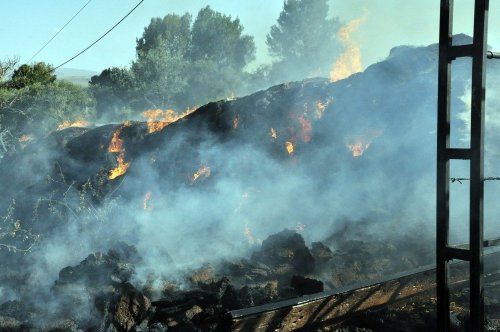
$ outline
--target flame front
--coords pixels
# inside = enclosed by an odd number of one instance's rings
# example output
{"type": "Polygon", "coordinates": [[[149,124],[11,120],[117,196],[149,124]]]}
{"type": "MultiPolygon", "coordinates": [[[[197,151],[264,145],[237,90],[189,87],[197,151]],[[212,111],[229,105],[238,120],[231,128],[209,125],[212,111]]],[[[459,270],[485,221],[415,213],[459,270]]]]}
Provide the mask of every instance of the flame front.
{"type": "Polygon", "coordinates": [[[358,157],[362,156],[365,150],[369,148],[370,144],[371,143],[369,143],[355,142],[357,143],[347,144],[347,148],[352,152],[353,157],[358,157]]]}
{"type": "Polygon", "coordinates": [[[289,155],[292,155],[294,152],[294,144],[292,142],[288,141],[285,142],[285,147],[289,155]]]}
{"type": "Polygon", "coordinates": [[[123,141],[119,136],[123,127],[124,126],[120,127],[113,133],[113,135],[112,139],[108,147],[108,152],[111,153],[121,153],[124,151],[123,146],[123,141]]]}
{"type": "Polygon", "coordinates": [[[57,129],[58,131],[61,130],[71,127],[87,127],[89,124],[89,122],[85,120],[81,119],[77,119],[77,120],[72,122],[70,121],[64,121],[58,125],[57,129]]]}
{"type": "Polygon", "coordinates": [[[311,139],[312,129],[312,125],[310,121],[305,118],[305,116],[301,115],[298,119],[301,126],[301,133],[300,135],[303,142],[309,142],[311,139]]]}
{"type": "Polygon", "coordinates": [[[273,139],[277,139],[277,133],[275,129],[273,128],[270,129],[270,134],[273,139]]]}
{"type": "Polygon", "coordinates": [[[144,111],[141,115],[147,119],[148,133],[151,134],[157,132],[161,130],[170,124],[186,116],[194,111],[195,109],[188,108],[187,110],[180,114],[171,109],[164,111],[160,109],[144,111]]]}
{"type": "Polygon", "coordinates": [[[338,36],[345,49],[344,53],[336,60],[330,72],[330,81],[333,82],[346,78],[355,73],[362,71],[363,69],[361,58],[361,52],[359,46],[354,43],[351,39],[351,34],[358,29],[361,24],[366,20],[366,11],[363,16],[350,22],[339,30],[338,36]]]}
{"type": "Polygon", "coordinates": [[[131,163],[132,162],[125,162],[124,159],[125,158],[124,153],[120,153],[117,157],[117,161],[118,165],[115,169],[109,171],[108,176],[108,180],[112,180],[124,174],[125,174],[131,163]]]}
{"type": "Polygon", "coordinates": [[[108,179],[112,180],[124,174],[125,174],[131,163],[132,162],[125,162],[125,150],[123,147],[123,141],[120,137],[121,132],[124,127],[130,126],[130,122],[126,122],[121,126],[115,130],[111,141],[108,147],[108,152],[118,154],[116,158],[117,158],[117,167],[109,171],[108,175],[108,179]]]}
{"type": "Polygon", "coordinates": [[[373,140],[378,137],[381,136],[382,132],[377,130],[374,130],[364,135],[353,137],[355,138],[350,139],[346,146],[351,152],[354,157],[359,157],[363,155],[365,151],[369,148],[373,140]]]}
{"type": "Polygon", "coordinates": [[[195,181],[207,178],[211,175],[211,171],[210,167],[206,166],[207,165],[202,165],[199,170],[194,173],[191,177],[191,183],[194,183],[195,181]]]}
{"type": "Polygon", "coordinates": [[[325,110],[333,100],[331,97],[324,102],[320,101],[321,100],[316,101],[315,106],[315,114],[317,120],[321,119],[325,110]]]}

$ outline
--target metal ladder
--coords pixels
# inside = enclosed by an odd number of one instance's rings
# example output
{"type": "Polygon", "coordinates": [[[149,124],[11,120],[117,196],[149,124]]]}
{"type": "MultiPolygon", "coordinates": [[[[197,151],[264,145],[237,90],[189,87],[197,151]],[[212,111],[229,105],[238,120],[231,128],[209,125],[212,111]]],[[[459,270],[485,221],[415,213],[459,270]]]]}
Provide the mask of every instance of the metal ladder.
{"type": "Polygon", "coordinates": [[[438,83],[437,157],[437,176],[436,247],[437,317],[438,321],[437,331],[450,331],[450,323],[449,312],[450,306],[448,278],[448,261],[453,260],[461,260],[469,262],[470,280],[470,330],[476,332],[484,331],[484,297],[483,274],[483,239],[484,153],[484,134],[485,74],[485,63],[487,58],[500,58],[499,54],[487,50],[487,37],[489,0],[475,0],[474,9],[474,27],[472,44],[456,46],[452,45],[453,9],[453,0],[441,0],[440,15],[438,83]],[[470,142],[470,148],[456,148],[450,147],[450,121],[451,65],[452,61],[461,57],[472,57],[471,125],[470,142]],[[449,242],[450,164],[450,160],[464,160],[469,161],[470,169],[470,192],[469,221],[470,225],[469,248],[465,249],[450,246],[449,242]]]}

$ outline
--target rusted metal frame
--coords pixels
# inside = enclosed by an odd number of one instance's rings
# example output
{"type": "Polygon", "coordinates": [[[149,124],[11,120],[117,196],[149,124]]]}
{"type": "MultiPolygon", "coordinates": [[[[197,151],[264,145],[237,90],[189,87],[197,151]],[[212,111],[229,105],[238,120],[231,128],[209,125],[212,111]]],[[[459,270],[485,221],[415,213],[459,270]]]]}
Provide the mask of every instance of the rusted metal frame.
{"type": "Polygon", "coordinates": [[[487,40],[488,18],[489,0],[475,0],[472,70],[471,115],[471,143],[470,182],[470,249],[471,253],[470,270],[470,318],[472,331],[484,331],[484,296],[483,235],[483,209],[484,187],[484,122],[485,88],[487,40]]]}
{"type": "MultiPolygon", "coordinates": [[[[437,306],[437,330],[445,332],[450,331],[449,311],[450,305],[448,279],[448,256],[447,252],[449,233],[449,188],[450,170],[449,161],[451,153],[449,153],[450,135],[450,125],[451,61],[452,57],[450,51],[452,44],[453,10],[453,0],[441,0],[440,11],[439,52],[438,75],[437,144],[436,213],[436,284],[437,306]]],[[[459,154],[464,154],[463,150],[459,154]]]]}
{"type": "MultiPolygon", "coordinates": [[[[338,324],[347,319],[368,309],[372,310],[418,298],[432,296],[436,290],[435,278],[436,268],[435,264],[423,267],[377,280],[348,286],[334,290],[249,308],[231,311],[228,318],[231,322],[231,331],[289,331],[318,326],[329,326],[338,324]]],[[[468,286],[469,268],[463,261],[453,261],[448,265],[452,271],[448,285],[453,290],[456,286],[460,289],[468,286]]],[[[500,266],[500,248],[488,248],[485,253],[488,260],[487,272],[497,279],[500,266]]]]}

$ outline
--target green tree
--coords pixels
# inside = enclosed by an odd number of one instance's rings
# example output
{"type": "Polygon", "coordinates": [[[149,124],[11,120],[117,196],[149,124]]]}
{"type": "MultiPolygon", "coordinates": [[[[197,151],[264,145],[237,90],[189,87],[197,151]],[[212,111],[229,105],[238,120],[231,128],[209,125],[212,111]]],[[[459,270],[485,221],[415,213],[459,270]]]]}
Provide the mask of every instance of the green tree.
{"type": "Polygon", "coordinates": [[[37,82],[22,88],[0,88],[0,156],[15,148],[22,135],[28,135],[32,137],[41,137],[58,128],[58,125],[64,121],[73,121],[77,119],[90,119],[93,115],[94,107],[94,101],[87,89],[69,82],[59,80],[52,83],[44,84],[37,82]]]}
{"type": "Polygon", "coordinates": [[[170,52],[160,48],[155,48],[141,55],[132,65],[132,70],[136,79],[135,83],[144,101],[141,106],[144,108],[163,108],[161,109],[184,107],[183,92],[188,89],[187,76],[189,65],[185,58],[178,53],[170,52]]]}
{"type": "Polygon", "coordinates": [[[159,18],[153,18],[148,26],[144,30],[142,37],[136,40],[137,45],[136,49],[138,57],[145,56],[148,51],[155,49],[163,49],[167,53],[185,56],[189,53],[191,45],[191,24],[192,18],[190,14],[187,13],[182,16],[171,14],[166,15],[163,19],[159,18]]]}
{"type": "Polygon", "coordinates": [[[138,101],[137,85],[131,69],[114,67],[103,70],[99,75],[92,76],[89,83],[91,92],[95,99],[96,103],[96,111],[98,117],[104,117],[110,120],[121,121],[130,113],[131,105],[138,101]]]}
{"type": "Polygon", "coordinates": [[[54,73],[54,68],[50,65],[43,62],[39,62],[32,65],[24,64],[18,68],[14,70],[11,78],[9,83],[9,87],[17,89],[20,89],[25,87],[36,83],[45,84],[52,83],[56,80],[56,76],[54,73]]]}
{"type": "Polygon", "coordinates": [[[0,61],[0,86],[1,86],[3,82],[7,80],[18,65],[19,59],[18,57],[14,57],[12,58],[7,58],[3,60],[0,61]]]}
{"type": "Polygon", "coordinates": [[[133,105],[140,111],[146,108],[177,108],[184,107],[187,101],[183,99],[182,93],[187,89],[187,85],[189,61],[189,56],[191,49],[191,15],[187,14],[181,16],[176,14],[169,14],[163,18],[153,18],[150,23],[144,30],[142,37],[137,39],[136,54],[136,60],[132,63],[131,70],[135,79],[134,84],[143,101],[133,105]]]}
{"type": "Polygon", "coordinates": [[[189,90],[185,91],[186,99],[191,101],[191,105],[196,105],[238,94],[245,90],[248,75],[245,71],[245,66],[255,58],[255,45],[252,37],[243,33],[244,29],[238,18],[234,19],[213,10],[208,6],[199,11],[192,28],[192,44],[190,60],[191,63],[188,82],[189,90]]]}
{"type": "Polygon", "coordinates": [[[284,4],[276,25],[272,26],[266,41],[269,53],[278,60],[273,66],[271,73],[277,79],[301,79],[314,74],[327,75],[335,58],[340,52],[341,46],[336,36],[341,24],[338,19],[329,17],[329,11],[328,0],[285,0],[284,4]]]}
{"type": "Polygon", "coordinates": [[[227,16],[213,10],[208,6],[200,10],[193,25],[192,32],[192,53],[191,58],[194,60],[209,60],[214,62],[219,66],[227,66],[242,69],[251,61],[255,59],[255,47],[252,36],[247,35],[243,35],[243,28],[238,18],[232,20],[230,16],[227,16]]]}
{"type": "Polygon", "coordinates": [[[132,71],[136,80],[136,84],[144,101],[143,107],[170,108],[181,110],[190,106],[199,105],[212,100],[222,98],[238,92],[241,88],[246,74],[243,68],[254,58],[255,50],[253,38],[243,34],[243,28],[238,19],[234,19],[213,10],[209,7],[204,7],[198,14],[192,26],[189,13],[182,16],[174,14],[167,15],[162,19],[158,18],[152,19],[141,38],[137,39],[136,58],[132,65],[132,71]]]}

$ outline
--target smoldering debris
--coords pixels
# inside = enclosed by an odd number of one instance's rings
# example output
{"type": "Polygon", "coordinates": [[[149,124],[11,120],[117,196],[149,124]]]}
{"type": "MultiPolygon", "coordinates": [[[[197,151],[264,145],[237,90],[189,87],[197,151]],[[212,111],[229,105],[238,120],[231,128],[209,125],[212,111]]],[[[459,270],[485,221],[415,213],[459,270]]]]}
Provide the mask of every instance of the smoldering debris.
{"type": "MultiPolygon", "coordinates": [[[[346,246],[341,242],[336,244],[337,249],[333,250],[323,242],[316,242],[310,247],[306,245],[302,236],[295,231],[286,229],[268,237],[249,257],[223,261],[184,271],[181,279],[151,274],[146,281],[135,280],[136,266],[140,266],[144,259],[133,246],[122,243],[105,253],[97,252],[90,254],[77,265],[62,268],[44,300],[59,304],[48,308],[37,302],[41,299],[29,298],[30,292],[26,289],[26,297],[3,303],[0,307],[0,330],[22,331],[37,328],[43,331],[53,331],[58,328],[64,330],[147,331],[170,330],[184,331],[195,330],[224,330],[228,323],[228,310],[240,309],[323,291],[325,286],[318,278],[331,270],[331,265],[324,265],[326,261],[345,268],[357,250],[359,255],[365,254],[363,246],[346,246]]],[[[368,242],[363,244],[365,248],[378,246],[378,254],[388,260],[394,260],[398,256],[387,244],[385,253],[380,250],[381,243],[368,242]]],[[[358,261],[358,267],[376,265],[378,261],[368,258],[358,261]]],[[[386,271],[380,271],[372,277],[381,277],[386,271]]],[[[352,266],[351,273],[356,274],[356,269],[352,266]]]]}
{"type": "MultiPolygon", "coordinates": [[[[2,263],[0,294],[5,301],[0,314],[9,326],[47,328],[53,325],[97,330],[111,325],[118,330],[157,330],[218,324],[229,308],[252,306],[382,276],[432,262],[434,219],[435,124],[437,45],[422,47],[396,46],[385,60],[336,83],[320,78],[281,84],[245,97],[209,103],[153,132],[147,122],[133,121],[90,128],[68,128],[25,143],[0,159],[0,178],[2,182],[0,252],[2,263]],[[121,252],[121,240],[136,249],[121,252]]],[[[487,165],[498,163],[497,148],[493,141],[499,130],[489,130],[486,139],[487,165]]],[[[466,63],[457,62],[457,74],[452,90],[460,94],[467,90],[466,63]]],[[[463,114],[453,118],[453,125],[459,128],[457,142],[466,139],[467,124],[463,114]]],[[[498,98],[492,98],[489,107],[492,121],[486,124],[495,129],[498,98]]],[[[454,105],[464,113],[466,97],[453,96],[454,105]]],[[[456,204],[457,230],[465,223],[460,217],[465,204],[456,204]]],[[[496,197],[498,189],[487,187],[487,196],[496,197]]],[[[495,216],[494,205],[488,205],[484,214],[495,216]]],[[[487,64],[493,74],[500,70],[497,63],[487,64]]],[[[457,167],[452,176],[463,177],[463,167],[457,167]]],[[[495,227],[487,223],[487,233],[495,227]]]]}

